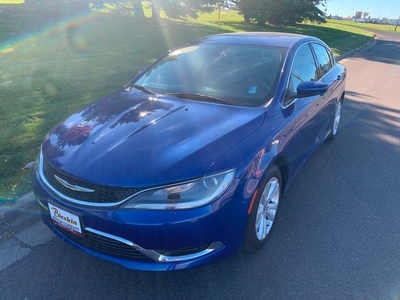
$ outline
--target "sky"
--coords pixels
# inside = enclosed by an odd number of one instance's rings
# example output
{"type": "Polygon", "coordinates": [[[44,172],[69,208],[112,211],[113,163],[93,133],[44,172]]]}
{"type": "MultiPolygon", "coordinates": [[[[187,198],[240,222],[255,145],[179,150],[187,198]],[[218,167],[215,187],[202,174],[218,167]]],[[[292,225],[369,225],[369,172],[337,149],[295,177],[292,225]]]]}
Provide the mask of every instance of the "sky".
{"type": "Polygon", "coordinates": [[[400,15],[400,0],[334,0],[328,0],[324,7],[319,7],[324,12],[326,8],[326,13],[329,17],[329,15],[335,16],[335,15],[346,18],[348,16],[354,16],[356,11],[369,12],[370,18],[383,18],[398,19],[400,15]]]}

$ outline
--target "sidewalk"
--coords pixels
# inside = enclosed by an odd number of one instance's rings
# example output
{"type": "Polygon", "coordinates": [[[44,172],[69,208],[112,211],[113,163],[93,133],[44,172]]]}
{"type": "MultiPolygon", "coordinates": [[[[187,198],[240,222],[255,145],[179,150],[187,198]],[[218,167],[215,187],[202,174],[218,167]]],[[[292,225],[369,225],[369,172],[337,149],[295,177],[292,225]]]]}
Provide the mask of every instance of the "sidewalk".
{"type": "Polygon", "coordinates": [[[29,192],[11,205],[0,205],[0,272],[1,272],[12,265],[30,254],[36,246],[44,244],[52,240],[55,236],[51,230],[40,221],[39,205],[35,200],[33,192],[29,192]]]}
{"type": "Polygon", "coordinates": [[[37,222],[40,218],[39,204],[35,201],[35,197],[33,192],[29,192],[20,198],[10,205],[0,205],[0,243],[14,235],[18,231],[37,222]]]}

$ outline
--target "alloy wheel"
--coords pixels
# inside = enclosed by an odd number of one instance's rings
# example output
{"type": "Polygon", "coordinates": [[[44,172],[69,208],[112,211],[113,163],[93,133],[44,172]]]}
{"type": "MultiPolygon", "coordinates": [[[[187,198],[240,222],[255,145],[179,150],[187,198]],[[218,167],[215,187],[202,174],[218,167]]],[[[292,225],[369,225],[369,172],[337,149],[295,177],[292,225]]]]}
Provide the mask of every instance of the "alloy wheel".
{"type": "Polygon", "coordinates": [[[340,122],[342,106],[342,104],[343,103],[339,102],[335,112],[335,115],[333,125],[333,135],[336,135],[338,131],[338,129],[340,122]]]}
{"type": "Polygon", "coordinates": [[[269,180],[264,189],[258,205],[256,219],[255,224],[255,228],[257,239],[261,241],[265,239],[269,233],[273,225],[278,207],[280,196],[280,188],[279,181],[275,176],[269,180]]]}

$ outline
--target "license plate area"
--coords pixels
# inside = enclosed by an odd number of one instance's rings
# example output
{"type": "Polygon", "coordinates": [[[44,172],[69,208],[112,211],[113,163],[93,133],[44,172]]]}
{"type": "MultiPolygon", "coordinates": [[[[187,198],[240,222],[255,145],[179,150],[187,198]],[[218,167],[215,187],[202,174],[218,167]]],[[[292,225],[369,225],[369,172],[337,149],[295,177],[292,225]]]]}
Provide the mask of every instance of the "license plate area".
{"type": "Polygon", "coordinates": [[[83,236],[80,217],[78,216],[58,207],[50,203],[48,203],[49,210],[52,223],[57,226],[71,233],[80,237],[84,237],[83,236]]]}

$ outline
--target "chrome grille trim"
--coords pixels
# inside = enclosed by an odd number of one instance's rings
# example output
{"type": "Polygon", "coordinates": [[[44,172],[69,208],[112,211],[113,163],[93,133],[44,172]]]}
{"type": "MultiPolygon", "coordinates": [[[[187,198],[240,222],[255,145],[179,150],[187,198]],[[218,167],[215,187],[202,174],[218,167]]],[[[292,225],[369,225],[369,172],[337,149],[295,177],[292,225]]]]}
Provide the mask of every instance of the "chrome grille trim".
{"type": "Polygon", "coordinates": [[[96,191],[93,189],[89,189],[75,185],[70,184],[65,180],[64,180],[58,176],[54,174],[54,177],[59,183],[65,187],[74,191],[76,191],[88,193],[92,193],[96,191]]]}
{"type": "Polygon", "coordinates": [[[225,245],[220,241],[214,242],[209,245],[207,249],[194,253],[185,255],[177,256],[173,256],[163,255],[154,250],[148,249],[143,248],[136,244],[130,241],[117,236],[106,233],[86,226],[85,230],[104,237],[115,240],[115,241],[123,243],[133,248],[152,260],[156,262],[179,262],[187,260],[195,259],[208,254],[217,250],[225,245]]]}
{"type": "Polygon", "coordinates": [[[130,241],[119,237],[114,235],[113,235],[103,232],[97,230],[89,227],[85,227],[85,230],[107,238],[112,239],[125,244],[127,245],[135,248],[137,245],[130,241]]]}

